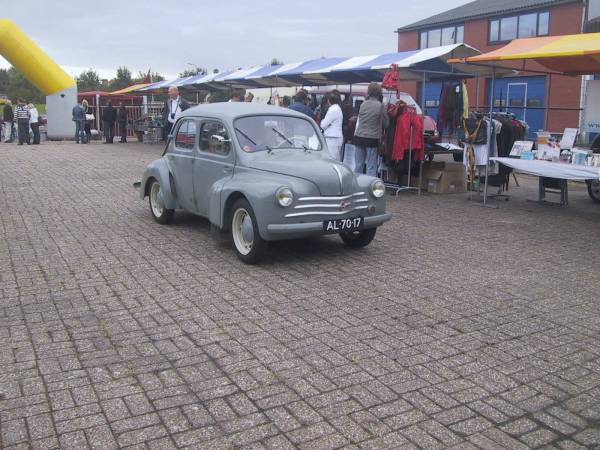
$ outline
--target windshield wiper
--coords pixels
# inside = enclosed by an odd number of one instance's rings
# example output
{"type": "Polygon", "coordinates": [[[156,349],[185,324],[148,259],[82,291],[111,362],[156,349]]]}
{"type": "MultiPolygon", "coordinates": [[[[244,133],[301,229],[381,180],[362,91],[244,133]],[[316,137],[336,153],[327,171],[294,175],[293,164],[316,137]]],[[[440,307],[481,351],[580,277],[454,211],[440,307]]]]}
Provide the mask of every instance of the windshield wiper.
{"type": "Polygon", "coordinates": [[[272,127],[272,130],[278,135],[292,146],[292,148],[302,148],[306,151],[308,150],[308,146],[307,148],[304,144],[300,144],[301,146],[302,147],[297,147],[291,139],[286,136],[274,127],[272,127]]]}
{"type": "Polygon", "coordinates": [[[253,139],[249,137],[249,135],[240,129],[236,127],[234,129],[241,134],[249,141],[254,145],[256,146],[257,144],[253,139]]]}

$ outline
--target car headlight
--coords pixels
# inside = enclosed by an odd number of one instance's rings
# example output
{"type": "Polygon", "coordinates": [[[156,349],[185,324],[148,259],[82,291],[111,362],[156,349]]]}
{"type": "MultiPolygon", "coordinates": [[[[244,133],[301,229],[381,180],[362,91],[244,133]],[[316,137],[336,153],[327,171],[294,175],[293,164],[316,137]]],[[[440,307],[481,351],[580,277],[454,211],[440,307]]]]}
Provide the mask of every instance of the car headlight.
{"type": "Polygon", "coordinates": [[[371,191],[372,195],[376,198],[380,198],[384,196],[385,192],[385,187],[384,183],[380,180],[375,180],[371,185],[371,191]]]}
{"type": "Polygon", "coordinates": [[[286,187],[281,187],[276,193],[276,199],[279,205],[283,207],[287,207],[291,205],[293,201],[293,195],[292,191],[288,188],[286,187]]]}

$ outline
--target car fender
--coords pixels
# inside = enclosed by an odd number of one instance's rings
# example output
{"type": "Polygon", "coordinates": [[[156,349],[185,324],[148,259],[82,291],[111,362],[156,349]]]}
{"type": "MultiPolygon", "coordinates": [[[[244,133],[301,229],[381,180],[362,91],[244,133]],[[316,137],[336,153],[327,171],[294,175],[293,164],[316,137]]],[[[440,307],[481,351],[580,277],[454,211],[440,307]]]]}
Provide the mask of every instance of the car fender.
{"type": "Polygon", "coordinates": [[[255,214],[260,234],[264,239],[267,235],[267,225],[273,221],[279,221],[283,213],[283,209],[276,203],[275,196],[276,191],[283,186],[291,189],[295,196],[309,196],[320,195],[317,186],[313,183],[306,180],[286,175],[280,175],[254,169],[242,167],[236,167],[235,174],[223,184],[220,197],[221,201],[219,209],[211,207],[210,222],[225,230],[228,225],[228,210],[233,200],[238,196],[243,196],[248,200],[255,214]]]}
{"type": "Polygon", "coordinates": [[[143,199],[149,194],[149,180],[153,178],[157,180],[160,184],[164,204],[167,209],[178,209],[179,207],[171,180],[172,174],[168,164],[165,158],[161,158],[150,163],[145,170],[144,173],[141,184],[140,193],[140,198],[143,199]]]}

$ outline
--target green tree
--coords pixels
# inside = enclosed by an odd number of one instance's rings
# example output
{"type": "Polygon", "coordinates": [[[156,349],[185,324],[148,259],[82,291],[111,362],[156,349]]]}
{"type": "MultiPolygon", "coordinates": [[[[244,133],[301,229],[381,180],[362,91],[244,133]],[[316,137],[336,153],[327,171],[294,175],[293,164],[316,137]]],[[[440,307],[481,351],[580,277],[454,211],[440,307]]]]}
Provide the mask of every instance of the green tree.
{"type": "Polygon", "coordinates": [[[275,57],[271,59],[270,65],[283,65],[284,63],[284,62],[275,57]]]}
{"type": "Polygon", "coordinates": [[[148,75],[150,79],[149,83],[150,82],[153,82],[152,83],[165,80],[165,78],[160,74],[156,72],[146,72],[138,71],[138,73],[137,77],[133,80],[135,84],[136,83],[143,83],[148,82],[148,75]]]}
{"type": "Polygon", "coordinates": [[[118,66],[115,79],[111,80],[110,85],[111,90],[116,90],[124,88],[129,86],[133,84],[132,74],[130,70],[124,66],[119,68],[118,66]]]}
{"type": "Polygon", "coordinates": [[[13,66],[12,68],[0,70],[0,91],[12,100],[16,100],[21,97],[29,102],[36,103],[45,103],[45,95],[34,86],[17,70],[13,66]]]}
{"type": "Polygon", "coordinates": [[[90,68],[86,71],[82,72],[79,76],[76,77],[78,91],[81,92],[100,90],[101,86],[101,81],[98,73],[94,70],[90,68]]]}
{"type": "Polygon", "coordinates": [[[206,75],[208,71],[204,68],[200,68],[202,67],[195,66],[194,68],[184,70],[184,71],[179,74],[180,79],[181,78],[198,75],[206,75]]]}

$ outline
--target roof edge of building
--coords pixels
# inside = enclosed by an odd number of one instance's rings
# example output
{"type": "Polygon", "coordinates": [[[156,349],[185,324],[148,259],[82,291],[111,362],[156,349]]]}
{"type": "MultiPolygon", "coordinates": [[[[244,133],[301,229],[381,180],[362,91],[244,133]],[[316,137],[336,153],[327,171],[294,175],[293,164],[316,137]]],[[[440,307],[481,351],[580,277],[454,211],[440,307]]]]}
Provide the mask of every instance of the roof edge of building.
{"type": "MultiPolygon", "coordinates": [[[[545,5],[537,4],[539,5],[526,6],[515,8],[505,9],[494,12],[490,12],[470,15],[457,18],[427,22],[428,18],[400,27],[395,30],[396,33],[412,31],[439,26],[455,24],[461,22],[465,22],[469,20],[474,20],[492,16],[499,16],[514,12],[540,9],[545,5]]],[[[582,0],[560,0],[553,2],[551,6],[570,3],[578,3],[582,0]]]]}

